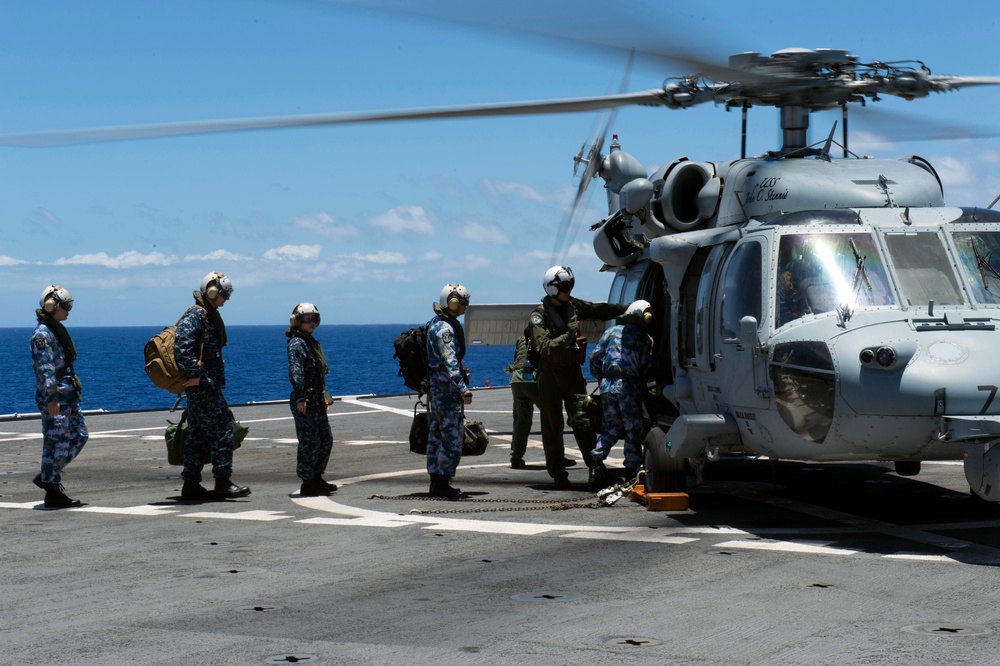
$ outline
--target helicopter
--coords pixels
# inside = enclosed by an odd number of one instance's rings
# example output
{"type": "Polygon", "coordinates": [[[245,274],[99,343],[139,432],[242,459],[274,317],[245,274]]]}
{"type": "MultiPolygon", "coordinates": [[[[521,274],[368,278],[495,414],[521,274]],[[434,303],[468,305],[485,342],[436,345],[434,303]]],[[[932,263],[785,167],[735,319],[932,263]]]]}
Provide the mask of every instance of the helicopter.
{"type": "Polygon", "coordinates": [[[999,213],[990,209],[945,206],[941,179],[930,162],[915,155],[896,160],[850,156],[845,132],[842,158],[831,156],[836,125],[825,140],[811,146],[806,139],[811,112],[839,105],[847,119],[847,104],[888,94],[910,99],[967,85],[996,84],[997,80],[933,76],[927,66],[861,62],[842,50],[787,49],[765,57],[753,52],[731,56],[729,67],[751,73],[750,82],[701,85],[688,78],[669,90],[679,105],[719,99],[746,112],[751,105],[779,108],[783,143],[777,152],[725,162],[699,162],[680,157],[646,177],[640,165],[614,141],[596,171],[608,187],[609,215],[593,226],[595,252],[615,275],[610,298],[618,303],[641,297],[653,303],[662,404],[651,409],[657,423],[645,441],[646,490],[662,492],[684,490],[684,459],[718,460],[723,453],[736,452],[777,460],[824,461],[876,460],[892,462],[898,475],[918,475],[923,460],[962,460],[971,492],[986,501],[1000,502],[1000,405],[996,404],[998,370],[990,354],[997,341],[996,305],[1000,303],[999,213]]]}
{"type": "Polygon", "coordinates": [[[848,106],[891,96],[911,100],[970,86],[998,84],[1000,78],[936,76],[922,63],[863,62],[846,51],[833,49],[785,49],[766,57],[754,52],[733,55],[726,67],[714,66],[641,92],[525,103],[114,127],[2,136],[0,146],[59,145],[254,129],[384,121],[606,110],[635,105],[685,109],[708,102],[741,111],[744,119],[752,107],[773,107],[779,110],[783,143],[780,149],[758,156],[717,162],[678,158],[650,173],[614,139],[605,156],[602,137],[575,159],[586,166],[581,186],[598,176],[605,182],[609,214],[593,225],[595,253],[614,276],[608,301],[626,303],[642,298],[653,303],[658,397],[648,406],[654,425],[645,443],[646,488],[659,493],[685,486],[684,459],[715,460],[728,451],[778,460],[827,461],[878,460],[892,462],[900,475],[916,475],[923,460],[964,460],[966,478],[975,496],[1000,502],[1000,404],[990,352],[995,340],[1000,273],[992,254],[1000,245],[1000,212],[945,206],[941,178],[929,162],[915,155],[894,161],[850,155],[846,124],[848,106]],[[807,141],[812,112],[840,107],[842,139],[835,142],[836,125],[819,144],[807,141]]]}

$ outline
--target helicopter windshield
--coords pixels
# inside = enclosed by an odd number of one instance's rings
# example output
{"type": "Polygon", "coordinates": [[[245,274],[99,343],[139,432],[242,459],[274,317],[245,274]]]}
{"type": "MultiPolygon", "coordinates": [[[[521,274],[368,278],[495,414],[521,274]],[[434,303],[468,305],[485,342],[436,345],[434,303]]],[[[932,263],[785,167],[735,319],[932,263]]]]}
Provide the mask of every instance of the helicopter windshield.
{"type": "Polygon", "coordinates": [[[785,234],[780,239],[776,286],[776,327],[780,327],[805,315],[832,311],[842,307],[852,310],[856,307],[895,305],[895,298],[889,289],[884,264],[871,235],[866,233],[785,234]]]}
{"type": "MultiPolygon", "coordinates": [[[[944,247],[943,240],[938,233],[920,232],[891,233],[887,231],[884,235],[886,246],[899,282],[899,286],[907,305],[914,306],[927,305],[931,300],[940,305],[964,304],[964,299],[951,260],[944,247]]],[[[973,275],[979,276],[978,268],[973,275]]]]}
{"type": "Polygon", "coordinates": [[[952,236],[960,261],[969,291],[977,302],[985,304],[1000,304],[1000,232],[953,232],[952,236]]]}

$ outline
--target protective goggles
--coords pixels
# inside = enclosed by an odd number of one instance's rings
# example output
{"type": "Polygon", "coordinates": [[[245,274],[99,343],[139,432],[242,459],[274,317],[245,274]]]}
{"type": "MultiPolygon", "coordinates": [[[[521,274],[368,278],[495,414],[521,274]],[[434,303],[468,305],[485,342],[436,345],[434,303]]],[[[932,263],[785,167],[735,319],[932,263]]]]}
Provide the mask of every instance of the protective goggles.
{"type": "Polygon", "coordinates": [[[297,315],[297,320],[302,324],[320,324],[321,317],[319,313],[306,313],[304,314],[297,315]]]}
{"type": "Polygon", "coordinates": [[[72,310],[73,304],[73,300],[61,301],[56,300],[57,306],[68,312],[72,310]]]}
{"type": "Polygon", "coordinates": [[[559,293],[569,293],[573,288],[575,284],[574,279],[569,281],[559,281],[554,285],[559,293]]]}

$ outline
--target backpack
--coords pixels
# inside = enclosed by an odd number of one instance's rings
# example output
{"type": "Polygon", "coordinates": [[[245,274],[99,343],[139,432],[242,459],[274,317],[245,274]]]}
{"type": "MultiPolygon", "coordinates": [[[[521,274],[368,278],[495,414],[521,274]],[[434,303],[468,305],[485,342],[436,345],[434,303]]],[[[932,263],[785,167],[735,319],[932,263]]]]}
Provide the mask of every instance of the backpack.
{"type": "MultiPolygon", "coordinates": [[[[155,386],[174,394],[184,393],[187,375],[181,371],[176,362],[174,351],[176,336],[176,324],[165,328],[159,333],[153,336],[144,346],[145,372],[155,386]]],[[[204,345],[205,332],[203,332],[202,345],[204,345]]],[[[201,355],[199,350],[199,360],[201,355]]]]}
{"type": "Polygon", "coordinates": [[[399,364],[398,376],[402,377],[406,387],[419,393],[426,393],[428,389],[428,364],[426,344],[426,326],[419,326],[400,333],[394,340],[395,351],[393,358],[398,360],[399,364]]]}

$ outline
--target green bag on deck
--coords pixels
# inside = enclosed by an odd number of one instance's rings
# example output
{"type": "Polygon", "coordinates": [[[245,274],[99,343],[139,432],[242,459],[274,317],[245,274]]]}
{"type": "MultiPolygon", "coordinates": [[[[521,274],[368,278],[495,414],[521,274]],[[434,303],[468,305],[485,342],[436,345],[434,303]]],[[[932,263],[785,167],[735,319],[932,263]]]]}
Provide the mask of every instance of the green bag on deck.
{"type": "MultiPolygon", "coordinates": [[[[186,409],[177,423],[167,420],[168,424],[164,435],[166,443],[168,464],[180,466],[184,465],[184,449],[188,425],[186,409]]],[[[233,417],[233,447],[234,451],[239,448],[249,431],[249,427],[243,425],[233,417]]],[[[203,460],[204,465],[210,463],[211,451],[205,450],[203,460]]]]}

